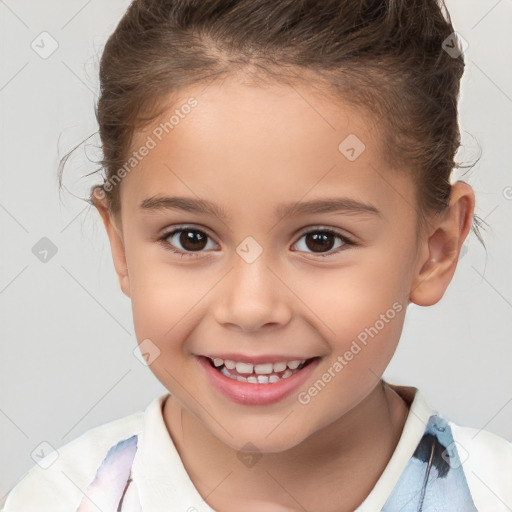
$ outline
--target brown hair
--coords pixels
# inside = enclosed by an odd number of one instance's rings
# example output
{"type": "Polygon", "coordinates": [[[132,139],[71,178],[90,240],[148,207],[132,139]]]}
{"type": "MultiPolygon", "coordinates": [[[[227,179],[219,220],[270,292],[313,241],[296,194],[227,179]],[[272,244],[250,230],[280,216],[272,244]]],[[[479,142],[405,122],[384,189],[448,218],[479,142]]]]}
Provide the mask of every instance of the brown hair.
{"type": "MultiPolygon", "coordinates": [[[[168,96],[191,85],[223,78],[234,73],[243,72],[255,81],[273,80],[284,83],[302,81],[372,113],[384,141],[389,165],[408,170],[417,184],[418,214],[443,211],[448,202],[451,188],[449,175],[456,165],[454,158],[460,143],[457,107],[460,80],[464,70],[463,55],[450,55],[443,47],[454,32],[448,12],[435,0],[133,0],[105,46],[100,63],[100,95],[96,109],[103,154],[101,165],[109,181],[126,163],[135,131],[142,128],[168,108],[168,96]]],[[[115,214],[120,211],[119,186],[109,190],[101,186],[107,198],[110,211],[115,214]]],[[[479,239],[478,220],[475,216],[474,229],[479,239]]],[[[61,163],[59,174],[61,180],[66,156],[61,163]]]]}

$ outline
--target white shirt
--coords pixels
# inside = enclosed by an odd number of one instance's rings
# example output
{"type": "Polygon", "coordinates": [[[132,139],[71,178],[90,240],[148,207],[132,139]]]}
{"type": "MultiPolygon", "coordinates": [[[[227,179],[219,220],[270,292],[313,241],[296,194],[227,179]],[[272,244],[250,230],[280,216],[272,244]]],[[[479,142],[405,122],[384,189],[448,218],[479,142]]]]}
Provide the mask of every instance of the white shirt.
{"type": "MultiPolygon", "coordinates": [[[[109,449],[119,442],[134,435],[138,436],[137,448],[131,469],[131,477],[136,484],[142,512],[186,511],[203,512],[215,512],[201,497],[187,473],[164,423],[162,409],[167,393],[151,401],[147,409],[94,428],[50,454],[32,468],[7,496],[3,512],[76,512],[89,485],[93,480],[109,449]]],[[[504,512],[512,510],[512,443],[490,432],[458,426],[446,419],[459,454],[461,465],[473,503],[478,511],[504,512]]],[[[409,413],[396,449],[372,491],[355,512],[375,512],[383,510],[399,481],[408,488],[404,477],[413,465],[426,465],[413,456],[426,431],[426,425],[437,412],[430,409],[423,397],[416,388],[390,385],[409,405],[409,413]]],[[[422,511],[442,510],[426,503],[422,511]]],[[[440,482],[438,473],[432,471],[432,481],[440,482]]]]}

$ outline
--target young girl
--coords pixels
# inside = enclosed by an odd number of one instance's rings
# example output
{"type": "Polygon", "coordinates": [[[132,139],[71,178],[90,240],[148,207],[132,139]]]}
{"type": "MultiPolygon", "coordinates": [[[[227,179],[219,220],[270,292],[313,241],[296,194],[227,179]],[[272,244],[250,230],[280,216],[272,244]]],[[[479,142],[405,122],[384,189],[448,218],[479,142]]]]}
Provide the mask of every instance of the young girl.
{"type": "Polygon", "coordinates": [[[100,67],[101,92],[97,110],[106,177],[90,196],[105,225],[121,290],[131,299],[135,330],[143,359],[170,393],[155,399],[146,410],[98,427],[59,449],[59,459],[42,461],[9,493],[4,512],[39,511],[247,512],[504,511],[512,508],[512,445],[490,432],[458,426],[431,409],[416,388],[391,385],[381,378],[398,344],[408,304],[431,306],[441,299],[455,271],[461,247],[473,223],[474,195],[470,185],[449,180],[459,142],[457,102],[464,61],[453,27],[437,1],[285,0],[135,0],[106,44],[100,67]]]}

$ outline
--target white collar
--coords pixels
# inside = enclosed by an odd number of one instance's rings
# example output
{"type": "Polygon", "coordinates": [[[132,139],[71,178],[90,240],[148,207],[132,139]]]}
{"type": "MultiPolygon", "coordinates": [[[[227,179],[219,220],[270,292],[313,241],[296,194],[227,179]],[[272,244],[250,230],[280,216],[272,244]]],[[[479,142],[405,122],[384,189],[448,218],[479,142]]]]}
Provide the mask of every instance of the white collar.
{"type": "MultiPolygon", "coordinates": [[[[146,512],[160,512],[167,509],[172,505],[173,510],[194,510],[198,512],[215,512],[202,498],[189,477],[165,425],[162,408],[165,400],[170,394],[166,393],[154,399],[145,410],[142,432],[139,436],[138,447],[132,470],[138,488],[142,510],[146,512]]],[[[397,446],[383,473],[368,496],[355,512],[374,512],[382,509],[422,437],[429,418],[435,412],[430,409],[421,393],[414,387],[399,386],[388,384],[409,404],[409,413],[397,446]]]]}
{"type": "Polygon", "coordinates": [[[202,498],[188,475],[165,424],[162,410],[165,399],[169,396],[169,392],[155,399],[150,403],[144,413],[143,428],[138,440],[138,448],[132,467],[133,477],[137,484],[141,507],[144,512],[160,512],[164,510],[176,510],[206,512],[215,512],[202,498]]]}
{"type": "Polygon", "coordinates": [[[371,492],[364,501],[354,512],[374,512],[383,508],[392,491],[406,467],[425,431],[430,415],[437,413],[431,410],[422,394],[414,387],[393,385],[388,383],[409,405],[409,412],[401,436],[392,456],[371,492]]]}

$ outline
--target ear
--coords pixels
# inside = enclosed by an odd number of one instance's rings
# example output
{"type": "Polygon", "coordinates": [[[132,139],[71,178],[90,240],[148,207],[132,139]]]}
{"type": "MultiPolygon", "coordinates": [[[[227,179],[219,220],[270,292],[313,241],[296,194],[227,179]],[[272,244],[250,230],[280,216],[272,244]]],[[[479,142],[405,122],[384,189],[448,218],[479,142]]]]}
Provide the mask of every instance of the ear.
{"type": "Polygon", "coordinates": [[[126,296],[130,297],[130,286],[124,244],[120,227],[117,220],[108,209],[105,193],[101,187],[95,187],[91,195],[91,198],[94,205],[97,209],[101,217],[109,239],[112,253],[114,266],[118,277],[121,289],[126,296]]]}
{"type": "Polygon", "coordinates": [[[412,284],[409,298],[411,302],[423,306],[429,306],[438,302],[444,294],[454,274],[462,245],[471,228],[475,203],[474,190],[467,184],[463,182],[457,182],[452,185],[448,207],[442,213],[431,218],[420,243],[417,266],[412,284]]]}

